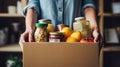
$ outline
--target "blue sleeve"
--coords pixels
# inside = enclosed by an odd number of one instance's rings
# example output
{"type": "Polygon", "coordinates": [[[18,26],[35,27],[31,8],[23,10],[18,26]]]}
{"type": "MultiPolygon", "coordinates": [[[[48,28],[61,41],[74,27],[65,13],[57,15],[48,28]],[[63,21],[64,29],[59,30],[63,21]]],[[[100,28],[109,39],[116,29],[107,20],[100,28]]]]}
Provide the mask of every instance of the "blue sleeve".
{"type": "Polygon", "coordinates": [[[26,8],[25,6],[23,10],[22,9],[22,13],[25,17],[26,15],[27,9],[32,8],[34,8],[37,12],[39,16],[40,12],[40,4],[39,0],[29,0],[27,6],[26,4],[26,8]]]}
{"type": "Polygon", "coordinates": [[[86,7],[91,7],[96,8],[95,5],[95,4],[94,0],[83,0],[83,9],[88,8],[86,7]]]}

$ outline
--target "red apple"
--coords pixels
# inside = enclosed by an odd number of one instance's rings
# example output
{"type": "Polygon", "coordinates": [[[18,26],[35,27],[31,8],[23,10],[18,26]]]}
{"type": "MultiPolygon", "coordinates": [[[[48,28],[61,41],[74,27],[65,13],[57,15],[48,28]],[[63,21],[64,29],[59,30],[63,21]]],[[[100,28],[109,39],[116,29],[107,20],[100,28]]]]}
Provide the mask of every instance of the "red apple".
{"type": "Polygon", "coordinates": [[[87,43],[89,41],[83,38],[79,41],[82,43],[87,43]]]}
{"type": "Polygon", "coordinates": [[[94,39],[91,37],[85,37],[81,39],[80,42],[82,43],[93,42],[94,42],[94,39]]]}
{"type": "Polygon", "coordinates": [[[94,39],[91,37],[89,37],[88,40],[90,42],[94,42],[94,39]]]}

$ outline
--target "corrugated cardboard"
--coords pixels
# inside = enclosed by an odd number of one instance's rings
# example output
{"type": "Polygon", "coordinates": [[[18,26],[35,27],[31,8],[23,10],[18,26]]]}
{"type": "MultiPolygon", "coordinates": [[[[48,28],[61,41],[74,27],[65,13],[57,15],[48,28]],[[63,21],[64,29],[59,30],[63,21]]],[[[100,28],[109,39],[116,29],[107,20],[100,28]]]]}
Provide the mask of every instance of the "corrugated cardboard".
{"type": "Polygon", "coordinates": [[[98,43],[83,43],[85,44],[79,43],[64,43],[66,42],[60,43],[46,43],[48,42],[42,43],[44,42],[40,43],[36,43],[35,42],[31,43],[24,43],[23,52],[23,67],[98,67],[98,43]]]}

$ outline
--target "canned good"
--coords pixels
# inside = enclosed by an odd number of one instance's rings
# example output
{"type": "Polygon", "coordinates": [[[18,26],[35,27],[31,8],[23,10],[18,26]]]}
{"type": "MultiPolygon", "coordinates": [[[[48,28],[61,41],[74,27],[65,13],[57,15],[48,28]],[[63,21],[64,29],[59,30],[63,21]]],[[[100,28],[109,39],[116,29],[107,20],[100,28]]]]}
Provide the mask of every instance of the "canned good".
{"type": "Polygon", "coordinates": [[[49,35],[49,42],[63,42],[64,40],[64,33],[62,32],[50,32],[49,35]]]}

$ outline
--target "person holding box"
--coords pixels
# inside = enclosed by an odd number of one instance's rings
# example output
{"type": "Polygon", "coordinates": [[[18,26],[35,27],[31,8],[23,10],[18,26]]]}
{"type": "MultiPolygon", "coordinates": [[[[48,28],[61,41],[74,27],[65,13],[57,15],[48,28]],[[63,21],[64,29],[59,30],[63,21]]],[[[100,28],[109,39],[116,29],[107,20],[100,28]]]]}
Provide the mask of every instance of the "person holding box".
{"type": "Polygon", "coordinates": [[[23,15],[24,15],[26,19],[25,18],[25,23],[26,27],[25,32],[22,33],[20,37],[19,43],[22,49],[23,45],[22,43],[25,42],[26,38],[28,37],[27,41],[32,42],[33,40],[33,36],[35,29],[35,23],[36,23],[38,19],[48,19],[52,20],[52,22],[54,29],[56,29],[56,25],[61,24],[61,23],[67,25],[71,28],[72,28],[72,23],[73,25],[74,18],[83,16],[87,19],[85,20],[89,20],[90,22],[91,27],[93,36],[94,38],[94,42],[96,42],[98,38],[99,34],[98,32],[98,28],[96,18],[96,14],[95,7],[96,9],[95,5],[94,0],[29,0],[27,5],[26,6],[23,10],[23,15]]]}

